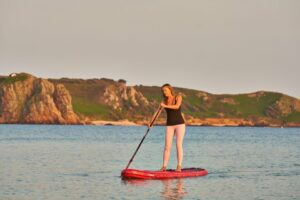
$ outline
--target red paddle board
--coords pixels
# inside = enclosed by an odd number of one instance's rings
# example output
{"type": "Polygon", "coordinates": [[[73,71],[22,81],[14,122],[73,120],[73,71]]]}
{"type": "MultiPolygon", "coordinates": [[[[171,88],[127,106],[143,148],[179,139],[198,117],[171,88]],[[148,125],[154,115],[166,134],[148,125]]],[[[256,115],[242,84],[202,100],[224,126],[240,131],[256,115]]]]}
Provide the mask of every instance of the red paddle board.
{"type": "Polygon", "coordinates": [[[200,168],[186,168],[179,172],[175,171],[175,170],[157,171],[146,170],[130,169],[124,169],[121,173],[122,178],[135,179],[161,179],[176,178],[195,177],[200,176],[204,176],[208,174],[208,171],[204,169],[200,168]]]}

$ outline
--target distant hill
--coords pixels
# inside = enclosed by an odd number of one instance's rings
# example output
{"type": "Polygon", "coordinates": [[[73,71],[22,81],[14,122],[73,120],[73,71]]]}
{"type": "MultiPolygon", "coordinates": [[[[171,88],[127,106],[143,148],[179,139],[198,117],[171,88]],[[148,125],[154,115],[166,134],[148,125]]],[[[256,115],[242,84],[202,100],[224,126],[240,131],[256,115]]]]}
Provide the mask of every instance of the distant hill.
{"type": "MultiPolygon", "coordinates": [[[[53,99],[54,105],[62,113],[64,112],[56,102],[60,102],[59,97],[55,96],[57,88],[63,88],[65,94],[70,94],[69,105],[64,107],[69,108],[68,113],[74,112],[72,124],[79,121],[73,119],[78,118],[81,123],[91,123],[96,120],[109,121],[114,121],[127,120],[139,124],[143,124],[147,123],[152,115],[158,107],[162,99],[160,87],[156,86],[145,86],[141,85],[131,86],[127,86],[125,80],[115,80],[103,78],[99,79],[73,79],[67,78],[43,80],[28,74],[21,73],[14,77],[4,76],[0,77],[0,120],[1,123],[9,123],[13,121],[17,123],[28,123],[24,118],[31,114],[27,106],[38,102],[42,102],[49,97],[53,99]],[[7,116],[11,105],[3,100],[7,92],[13,90],[17,96],[15,102],[23,98],[22,103],[14,102],[19,105],[18,120],[8,120],[7,116]],[[54,89],[48,94],[42,94],[48,97],[36,97],[32,100],[33,96],[38,95],[42,95],[39,88],[43,88],[40,83],[52,84],[54,89]],[[23,94],[17,91],[28,87],[33,87],[32,93],[24,99],[23,94]],[[32,86],[28,86],[28,79],[32,80],[32,86]]],[[[228,95],[230,94],[217,95],[202,91],[194,90],[183,88],[175,88],[175,91],[183,96],[183,101],[182,108],[187,124],[192,125],[227,126],[300,126],[300,100],[281,93],[262,91],[246,94],[228,95]]],[[[157,121],[157,124],[165,124],[164,111],[162,115],[157,121]]],[[[49,121],[52,123],[60,123],[64,120],[49,121]]],[[[40,115],[48,115],[44,112],[39,112],[40,115]]],[[[66,119],[63,123],[68,123],[66,119]]],[[[44,104],[46,108],[48,104],[44,104]]]]}
{"type": "MultiPolygon", "coordinates": [[[[258,126],[293,126],[300,125],[300,100],[281,93],[262,91],[247,94],[227,95],[216,95],[201,91],[182,88],[175,88],[176,92],[181,94],[183,98],[182,110],[188,123],[196,125],[235,125],[258,126]]],[[[140,123],[146,123],[158,107],[162,100],[161,89],[157,86],[145,86],[141,85],[133,86],[126,86],[126,81],[122,80],[116,81],[109,79],[91,79],[87,80],[62,78],[63,79],[49,79],[50,82],[63,84],[69,90],[73,100],[73,107],[75,112],[82,116],[88,117],[93,120],[99,119],[108,120],[119,120],[126,119],[140,123]]],[[[163,124],[165,120],[161,117],[158,122],[163,124]]]]}

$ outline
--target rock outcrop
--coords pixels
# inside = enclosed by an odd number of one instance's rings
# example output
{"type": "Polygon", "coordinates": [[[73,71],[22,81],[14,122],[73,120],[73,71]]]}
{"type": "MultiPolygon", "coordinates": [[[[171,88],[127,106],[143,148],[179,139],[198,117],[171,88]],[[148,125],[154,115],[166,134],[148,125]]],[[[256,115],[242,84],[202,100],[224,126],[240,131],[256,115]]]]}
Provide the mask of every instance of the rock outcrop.
{"type": "Polygon", "coordinates": [[[149,105],[149,101],[144,97],[142,93],[138,91],[132,86],[126,86],[125,82],[117,83],[119,84],[114,85],[110,85],[105,88],[103,95],[104,102],[115,110],[121,110],[125,107],[127,109],[133,109],[140,106],[144,107],[149,105]]]}
{"type": "Polygon", "coordinates": [[[0,83],[0,123],[18,123],[41,124],[79,124],[79,119],[72,109],[72,99],[69,93],[63,85],[59,84],[55,85],[47,80],[41,79],[25,73],[21,73],[13,77],[5,77],[0,83]]]}
{"type": "Polygon", "coordinates": [[[278,118],[281,116],[286,116],[294,112],[300,112],[300,101],[297,99],[287,96],[288,95],[283,95],[280,99],[273,104],[267,107],[266,114],[269,117],[274,118],[278,118]]]}

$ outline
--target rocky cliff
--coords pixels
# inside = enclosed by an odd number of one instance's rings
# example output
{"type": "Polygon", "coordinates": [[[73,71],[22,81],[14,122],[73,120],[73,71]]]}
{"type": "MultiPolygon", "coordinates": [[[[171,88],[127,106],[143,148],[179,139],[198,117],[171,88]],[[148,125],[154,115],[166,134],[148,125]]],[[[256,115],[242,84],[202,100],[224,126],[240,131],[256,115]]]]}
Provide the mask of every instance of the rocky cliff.
{"type": "Polygon", "coordinates": [[[11,123],[56,124],[75,124],[79,123],[79,117],[73,112],[72,103],[72,99],[68,91],[62,84],[54,84],[46,80],[29,75],[29,74],[22,73],[14,76],[6,77],[2,77],[0,80],[0,123],[11,123]]]}

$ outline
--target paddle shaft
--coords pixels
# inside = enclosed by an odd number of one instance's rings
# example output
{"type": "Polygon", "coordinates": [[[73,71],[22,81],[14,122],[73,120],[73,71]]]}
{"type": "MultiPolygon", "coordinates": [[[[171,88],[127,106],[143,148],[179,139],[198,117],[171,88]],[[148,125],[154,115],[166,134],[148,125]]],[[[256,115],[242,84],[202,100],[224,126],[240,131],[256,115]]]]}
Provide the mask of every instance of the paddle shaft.
{"type": "Polygon", "coordinates": [[[154,123],[154,122],[160,113],[162,109],[162,107],[159,107],[159,108],[151,123],[150,124],[150,125],[147,130],[145,135],[143,137],[141,141],[135,151],[128,163],[125,169],[128,169],[129,166],[133,160],[141,145],[149,132],[151,128],[154,123]]]}

